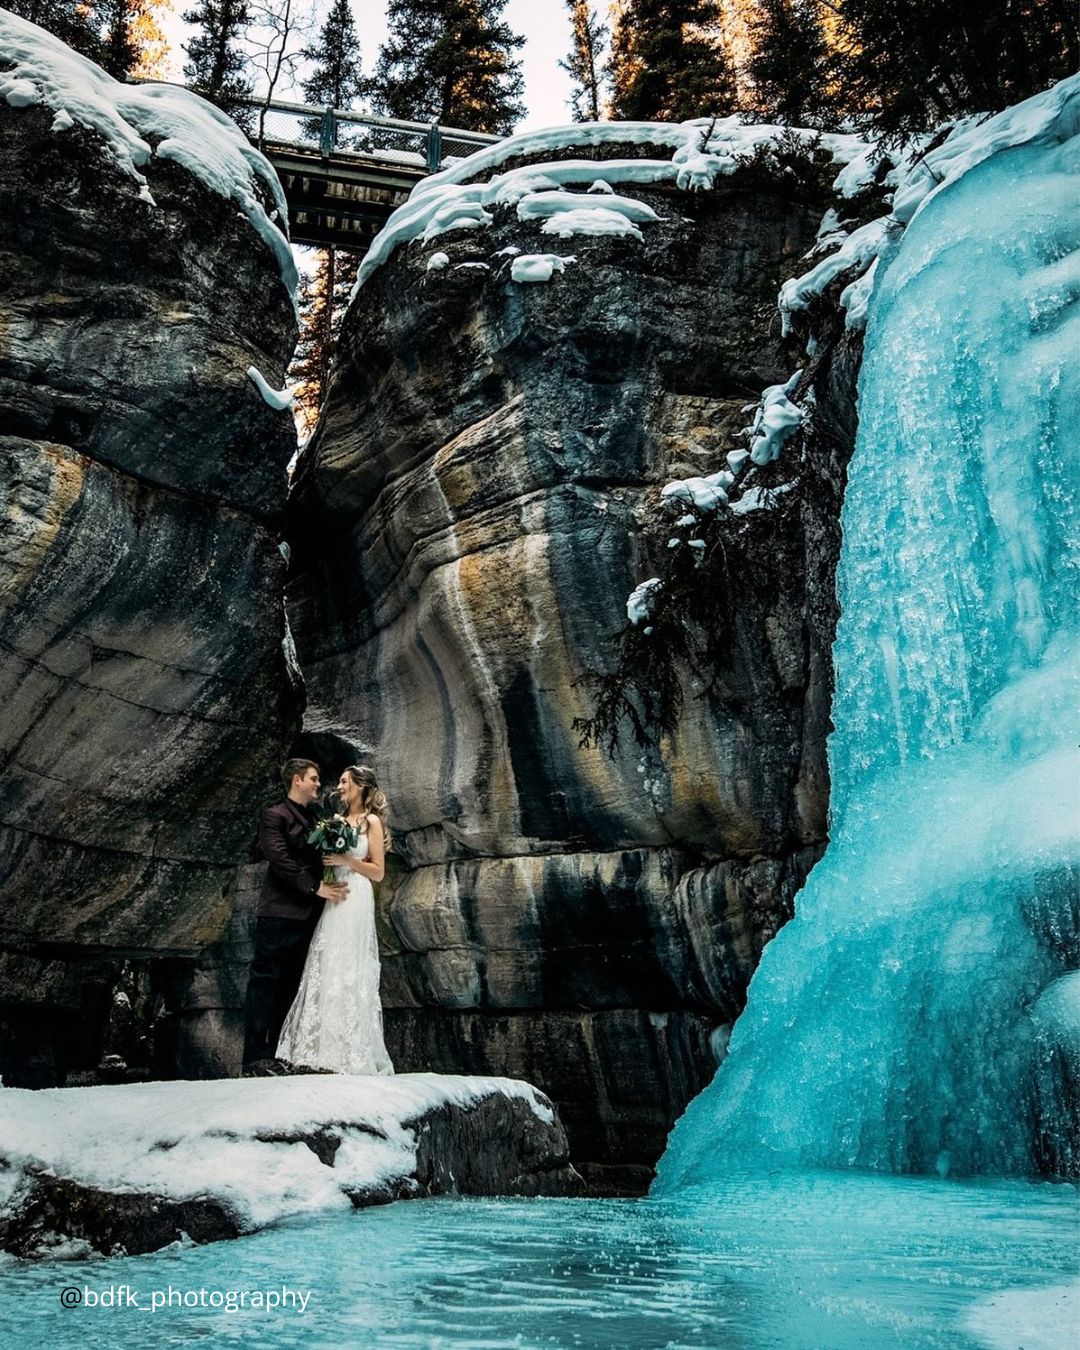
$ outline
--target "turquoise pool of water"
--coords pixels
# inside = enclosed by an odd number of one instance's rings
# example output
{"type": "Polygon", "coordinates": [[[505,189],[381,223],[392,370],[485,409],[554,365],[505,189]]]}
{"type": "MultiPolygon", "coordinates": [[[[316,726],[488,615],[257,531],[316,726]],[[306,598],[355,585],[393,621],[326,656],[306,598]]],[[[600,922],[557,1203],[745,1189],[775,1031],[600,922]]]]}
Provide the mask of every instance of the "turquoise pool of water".
{"type": "Polygon", "coordinates": [[[1078,1206],[1074,1187],[1014,1182],[976,1185],[867,1175],[781,1174],[738,1179],[674,1200],[429,1200],[287,1224],[236,1241],[168,1250],[149,1257],[7,1264],[0,1269],[0,1341],[8,1346],[128,1347],[154,1345],[249,1346],[528,1347],[713,1347],[717,1350],[864,1350],[893,1347],[1066,1346],[1070,1313],[1062,1287],[1077,1275],[1078,1206]],[[283,1290],[309,1295],[306,1308],[209,1307],[210,1296],[283,1290]],[[150,1306],[171,1290],[190,1298],[205,1290],[206,1307],[150,1306]],[[140,1307],[90,1305],[123,1285],[139,1299],[140,1307]],[[1030,1333],[1026,1340],[1007,1337],[1010,1316],[1030,1333]],[[78,1290],[80,1306],[62,1307],[63,1289],[78,1290]]]}

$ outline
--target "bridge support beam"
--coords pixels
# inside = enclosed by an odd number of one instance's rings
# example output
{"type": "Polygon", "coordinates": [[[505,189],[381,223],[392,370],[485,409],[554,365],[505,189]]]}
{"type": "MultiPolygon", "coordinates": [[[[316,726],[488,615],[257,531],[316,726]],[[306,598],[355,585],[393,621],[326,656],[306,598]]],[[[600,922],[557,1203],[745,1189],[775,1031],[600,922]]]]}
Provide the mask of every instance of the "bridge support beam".
{"type": "Polygon", "coordinates": [[[440,127],[436,124],[432,124],[428,131],[426,139],[426,161],[428,173],[436,173],[441,165],[442,157],[442,135],[440,127]]]}
{"type": "Polygon", "coordinates": [[[320,153],[323,159],[329,159],[336,146],[337,138],[337,121],[333,107],[327,106],[323,113],[320,124],[320,153]]]}

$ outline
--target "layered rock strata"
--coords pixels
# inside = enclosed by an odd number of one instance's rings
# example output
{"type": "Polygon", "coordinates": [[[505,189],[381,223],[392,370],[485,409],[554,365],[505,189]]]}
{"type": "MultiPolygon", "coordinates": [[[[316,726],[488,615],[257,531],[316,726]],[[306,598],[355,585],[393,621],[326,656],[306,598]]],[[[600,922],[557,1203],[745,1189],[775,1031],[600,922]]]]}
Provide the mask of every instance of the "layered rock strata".
{"type": "MultiPolygon", "coordinates": [[[[366,278],[346,320],[329,398],[291,499],[289,612],[310,694],[308,737],[335,766],[357,756],[373,762],[389,795],[401,869],[381,890],[387,1041],[398,1068],[514,1073],[548,1091],[566,1122],[574,1158],[600,1188],[644,1186],[672,1121],[710,1076],[763,944],[782,921],[825,840],[835,519],[848,431],[840,414],[818,483],[801,484],[783,511],[748,524],[730,651],[711,693],[689,697],[677,730],[643,751],[627,735],[615,756],[579,745],[573,721],[593,711],[582,674],[610,667],[629,592],[652,569],[643,536],[664,482],[716,469],[761,390],[792,372],[770,317],[779,283],[815,235],[825,196],[814,180],[777,179],[750,163],[698,194],[640,180],[615,183],[634,232],[555,239],[524,198],[486,204],[489,217],[399,247],[366,278]],[[527,283],[536,258],[556,256],[546,284],[527,283]]],[[[574,156],[608,158],[620,148],[575,146],[574,156]]],[[[535,193],[551,190],[539,163],[535,193]]]]}
{"type": "MultiPolygon", "coordinates": [[[[229,199],[164,155],[142,165],[143,188],[100,132],[40,101],[31,80],[0,104],[0,272],[3,276],[3,340],[0,344],[0,701],[0,1070],[7,1084],[50,1084],[97,1070],[112,1043],[127,1045],[144,1072],[223,1071],[235,1050],[237,1012],[215,1013],[200,1032],[174,1016],[196,974],[193,957],[227,938],[239,862],[298,717],[299,692],[287,667],[278,526],[295,434],[289,414],[269,408],[245,373],[252,364],[278,384],[295,339],[295,311],[273,252],[229,199]]],[[[112,1054],[113,1069],[125,1073],[124,1055],[112,1054]]]]}

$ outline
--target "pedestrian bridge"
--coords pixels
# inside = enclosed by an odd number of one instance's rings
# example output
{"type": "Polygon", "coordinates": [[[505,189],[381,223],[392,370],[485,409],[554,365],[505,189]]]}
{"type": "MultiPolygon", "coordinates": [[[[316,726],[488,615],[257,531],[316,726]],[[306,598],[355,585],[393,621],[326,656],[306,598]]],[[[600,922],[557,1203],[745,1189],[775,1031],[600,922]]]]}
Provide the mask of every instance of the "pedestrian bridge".
{"type": "Polygon", "coordinates": [[[293,243],[323,246],[332,245],[362,251],[419,180],[451,162],[499,141],[500,137],[436,125],[280,101],[246,100],[248,134],[274,167],[282,183],[289,209],[290,233],[293,243]]]}

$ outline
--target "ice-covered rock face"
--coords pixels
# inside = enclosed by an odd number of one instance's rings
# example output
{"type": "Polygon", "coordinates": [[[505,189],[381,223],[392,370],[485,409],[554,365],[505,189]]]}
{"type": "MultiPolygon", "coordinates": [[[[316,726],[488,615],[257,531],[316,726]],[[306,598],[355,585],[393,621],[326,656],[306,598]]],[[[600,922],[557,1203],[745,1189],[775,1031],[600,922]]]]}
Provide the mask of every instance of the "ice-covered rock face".
{"type": "MultiPolygon", "coordinates": [[[[45,1082],[98,1065],[112,1008],[111,986],[119,959],[191,955],[225,934],[234,864],[245,855],[255,813],[287,743],[296,705],[283,654],[282,576],[273,520],[285,503],[284,467],[296,443],[290,415],[270,408],[245,372],[254,364],[278,388],[296,334],[291,300],[276,257],[232,200],[170,157],[158,154],[140,164],[146,194],[102,133],[74,117],[57,128],[57,109],[40,96],[0,102],[0,208],[5,300],[4,338],[0,348],[0,527],[5,547],[0,579],[0,745],[0,891],[3,897],[0,943],[7,1013],[5,1082],[45,1082]]],[[[222,1000],[207,972],[190,1006],[220,1008],[222,1000]]],[[[159,985],[144,1010],[151,1023],[159,985]]]]}
{"type": "Polygon", "coordinates": [[[1080,559],[1076,451],[1080,444],[1077,285],[1080,238],[1075,210],[1080,81],[1072,81],[986,123],[987,155],[966,139],[967,171],[926,199],[895,247],[882,255],[870,310],[859,402],[861,427],[844,506],[833,735],[830,741],[834,821],[830,848],[798,900],[797,915],[765,953],[717,1080],[688,1110],[660,1167],[663,1187],[709,1180],[720,1169],[778,1163],[951,1174],[1080,1172],[1075,1035],[1078,839],[1075,766],[1078,653],[1075,577],[1080,559]]]}
{"type": "MultiPolygon", "coordinates": [[[[803,526],[797,503],[779,524],[761,510],[730,655],[717,696],[689,700],[681,729],[656,752],[579,750],[572,720],[592,711],[581,673],[610,667],[630,593],[655,567],[640,556],[641,527],[667,481],[712,470],[746,421],[745,405],[792,374],[773,328],[759,322],[792,262],[813,239],[825,206],[824,191],[717,172],[712,189],[681,188],[671,154],[686,143],[687,129],[648,127],[627,147],[568,143],[492,148],[489,177],[463,165],[417,192],[373,251],[346,323],[324,418],[301,464],[288,527],[296,570],[289,592],[291,620],[310,695],[309,727],[340,736],[344,753],[376,764],[408,869],[389,902],[383,993],[395,1063],[523,1074],[539,1081],[560,1105],[579,1159],[636,1165],[645,1176],[674,1117],[714,1066],[708,1033],[735,1015],[764,938],[775,929],[825,837],[829,624],[807,620],[803,526]],[[592,223],[556,249],[548,225],[592,223]]],[[[814,574],[831,598],[828,559],[814,574]]]]}

